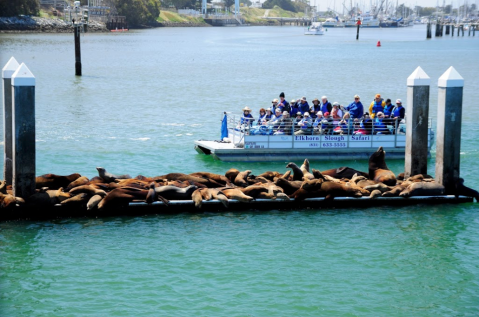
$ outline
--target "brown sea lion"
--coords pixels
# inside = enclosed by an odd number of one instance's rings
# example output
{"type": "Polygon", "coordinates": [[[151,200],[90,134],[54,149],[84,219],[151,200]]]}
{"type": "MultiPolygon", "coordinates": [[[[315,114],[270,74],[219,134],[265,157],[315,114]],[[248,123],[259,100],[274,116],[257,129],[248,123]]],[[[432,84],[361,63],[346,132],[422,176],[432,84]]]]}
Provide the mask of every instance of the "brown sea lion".
{"type": "Polygon", "coordinates": [[[65,176],[58,175],[52,174],[46,174],[36,177],[35,181],[36,183],[36,188],[39,189],[43,187],[47,187],[50,189],[57,189],[61,187],[65,188],[66,187],[72,182],[81,177],[81,175],[77,173],[76,173],[65,176]]]}
{"type": "Polygon", "coordinates": [[[321,186],[324,181],[323,179],[314,179],[310,180],[306,180],[302,183],[301,188],[308,191],[316,191],[321,189],[321,186]]]}
{"type": "Polygon", "coordinates": [[[459,195],[461,195],[469,197],[474,197],[477,203],[478,201],[479,203],[479,192],[471,188],[464,186],[464,179],[462,178],[458,178],[456,179],[455,188],[455,195],[457,199],[459,195]]]}
{"type": "Polygon", "coordinates": [[[278,177],[282,177],[282,176],[279,172],[275,171],[268,171],[263,173],[257,176],[259,177],[263,177],[271,181],[278,177]]]}
{"type": "Polygon", "coordinates": [[[234,182],[234,181],[236,177],[240,172],[240,171],[234,168],[229,169],[225,174],[225,178],[226,177],[231,181],[229,182],[234,182]]]}
{"type": "Polygon", "coordinates": [[[248,170],[238,173],[234,181],[234,183],[236,186],[243,187],[247,187],[248,185],[247,178],[252,171],[251,170],[248,170]]]}
{"type": "Polygon", "coordinates": [[[286,168],[291,168],[293,172],[293,180],[296,181],[302,181],[304,175],[300,168],[293,162],[291,162],[287,164],[286,168]]]}
{"type": "Polygon", "coordinates": [[[149,187],[147,196],[145,200],[145,201],[147,204],[151,204],[155,201],[157,200],[157,195],[155,189],[155,182],[152,182],[149,187]]]}
{"type": "Polygon", "coordinates": [[[210,201],[208,200],[216,199],[220,201],[227,209],[229,205],[229,203],[228,198],[222,193],[220,189],[216,188],[198,188],[198,189],[194,191],[192,195],[192,199],[195,203],[195,207],[199,209],[202,207],[202,201],[205,200],[210,201]]]}
{"type": "Polygon", "coordinates": [[[81,185],[83,186],[79,186],[75,187],[68,192],[73,196],[77,195],[81,193],[86,193],[91,196],[98,195],[102,196],[102,197],[106,196],[107,193],[104,190],[98,189],[95,187],[91,185],[81,185]]]}
{"type": "Polygon", "coordinates": [[[88,202],[92,196],[86,193],[81,193],[77,195],[63,201],[61,203],[62,206],[67,206],[71,207],[76,206],[86,206],[88,202]]]}
{"type": "Polygon", "coordinates": [[[243,202],[250,202],[255,199],[254,198],[250,196],[245,195],[239,188],[221,188],[221,192],[229,199],[234,199],[243,202]]]}
{"type": "Polygon", "coordinates": [[[89,185],[90,185],[101,183],[105,183],[105,181],[100,177],[98,176],[96,176],[91,179],[90,180],[88,184],[89,185]]]}
{"type": "Polygon", "coordinates": [[[363,187],[366,190],[371,191],[369,192],[376,190],[380,190],[381,192],[382,193],[387,192],[393,189],[393,187],[388,186],[382,183],[378,183],[376,184],[363,187]]]}
{"type": "Polygon", "coordinates": [[[91,210],[95,208],[100,203],[103,198],[101,195],[93,195],[89,200],[87,204],[87,210],[91,210]]]}
{"type": "Polygon", "coordinates": [[[321,190],[324,194],[324,196],[339,197],[361,197],[362,195],[361,191],[353,186],[348,186],[351,184],[333,182],[329,181],[327,182],[323,182],[321,186],[321,190]]]}
{"type": "Polygon", "coordinates": [[[385,160],[385,156],[386,152],[384,151],[382,147],[379,147],[377,151],[372,154],[369,159],[369,178],[377,182],[381,182],[386,185],[391,186],[396,186],[396,178],[394,173],[388,169],[385,160]]]}
{"type": "Polygon", "coordinates": [[[338,179],[345,178],[351,179],[356,173],[358,177],[359,176],[363,176],[367,178],[369,178],[369,174],[346,166],[342,167],[340,167],[336,169],[331,169],[320,172],[324,175],[327,175],[338,179]]]}
{"type": "Polygon", "coordinates": [[[290,177],[292,181],[291,172],[291,170],[287,170],[283,175],[278,178],[280,178],[287,179],[285,180],[290,180],[290,177]]]}
{"type": "MultiPolygon", "coordinates": [[[[36,193],[27,198],[26,202],[30,205],[37,206],[52,206],[56,204],[60,203],[65,200],[71,198],[71,195],[68,193],[64,193],[62,188],[55,190],[45,190],[41,189],[36,193]]],[[[48,187],[43,187],[46,188],[48,187]]]]}
{"type": "Polygon", "coordinates": [[[310,191],[301,188],[288,196],[291,198],[295,200],[296,201],[300,201],[309,198],[325,197],[325,196],[324,192],[320,190],[316,190],[310,191]]]}
{"type": "Polygon", "coordinates": [[[123,175],[116,175],[108,172],[102,167],[98,167],[96,168],[99,174],[99,178],[100,177],[106,181],[104,182],[113,182],[118,179],[130,179],[131,177],[131,176],[127,174],[123,175]]]}
{"type": "Polygon", "coordinates": [[[374,199],[378,197],[381,197],[382,192],[378,189],[374,189],[376,190],[372,190],[369,197],[370,199],[374,199]]]}
{"type": "Polygon", "coordinates": [[[290,195],[297,191],[301,186],[303,182],[301,181],[289,181],[283,178],[278,178],[275,182],[275,184],[283,189],[285,194],[290,195]]]}
{"type": "Polygon", "coordinates": [[[140,200],[144,201],[148,194],[148,190],[132,188],[115,188],[105,196],[98,205],[98,209],[100,210],[117,207],[123,207],[128,206],[129,202],[136,200],[140,200]]]}
{"type": "Polygon", "coordinates": [[[170,173],[168,174],[154,177],[153,180],[157,181],[159,180],[161,181],[165,179],[169,181],[186,181],[199,183],[207,186],[209,188],[221,187],[225,186],[211,179],[208,179],[200,177],[193,176],[181,173],[170,173]]]}
{"type": "Polygon", "coordinates": [[[223,186],[232,186],[232,184],[231,182],[226,176],[212,173],[206,172],[195,172],[188,175],[213,180],[217,182],[223,186]]]}
{"type": "Polygon", "coordinates": [[[185,188],[180,188],[173,186],[165,186],[155,187],[155,190],[157,194],[168,200],[191,200],[192,194],[197,188],[197,186],[193,185],[191,185],[185,188]]]}
{"type": "Polygon", "coordinates": [[[85,185],[89,183],[89,181],[88,177],[84,176],[82,176],[69,184],[65,189],[66,192],[68,192],[73,188],[79,186],[85,185]]]}
{"type": "Polygon", "coordinates": [[[0,208],[4,210],[2,212],[9,210],[12,210],[16,205],[16,200],[14,196],[9,194],[5,194],[0,192],[0,208]]]}
{"type": "Polygon", "coordinates": [[[264,186],[258,185],[251,185],[244,188],[239,188],[244,194],[250,196],[257,199],[260,193],[264,193],[268,194],[269,193],[269,189],[264,186]]]}
{"type": "Polygon", "coordinates": [[[132,178],[128,179],[120,179],[115,182],[116,183],[117,183],[119,187],[134,187],[142,189],[148,189],[152,181],[149,182],[132,178]]]}
{"type": "Polygon", "coordinates": [[[7,186],[5,181],[1,181],[0,184],[0,193],[7,194],[7,186]]]}
{"type": "Polygon", "coordinates": [[[441,184],[432,182],[415,182],[409,186],[398,195],[405,198],[413,196],[432,196],[443,195],[446,189],[441,184]]]}
{"type": "Polygon", "coordinates": [[[310,167],[309,160],[307,159],[305,159],[303,163],[300,168],[300,169],[303,173],[303,180],[313,179],[316,177],[311,173],[310,172],[310,167]]]}
{"type": "Polygon", "coordinates": [[[326,180],[325,176],[323,175],[321,171],[314,169],[312,169],[312,173],[316,179],[321,179],[326,180]]]}

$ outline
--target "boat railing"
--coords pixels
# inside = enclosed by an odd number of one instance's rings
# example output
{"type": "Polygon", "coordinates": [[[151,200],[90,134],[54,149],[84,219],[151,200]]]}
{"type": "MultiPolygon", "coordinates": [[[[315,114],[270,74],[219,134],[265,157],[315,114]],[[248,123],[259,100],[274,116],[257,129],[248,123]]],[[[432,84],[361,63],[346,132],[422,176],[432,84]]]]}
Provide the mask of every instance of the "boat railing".
{"type": "MultiPolygon", "coordinates": [[[[381,146],[388,148],[404,148],[406,144],[406,124],[404,120],[386,118],[379,122],[375,119],[363,120],[354,119],[348,120],[330,120],[314,121],[310,127],[301,128],[295,119],[291,119],[291,124],[282,123],[258,125],[257,121],[247,124],[241,124],[242,115],[228,115],[229,137],[235,146],[253,149],[296,148],[370,148],[381,146]]],[[[429,148],[433,142],[432,119],[428,119],[429,148]]]]}

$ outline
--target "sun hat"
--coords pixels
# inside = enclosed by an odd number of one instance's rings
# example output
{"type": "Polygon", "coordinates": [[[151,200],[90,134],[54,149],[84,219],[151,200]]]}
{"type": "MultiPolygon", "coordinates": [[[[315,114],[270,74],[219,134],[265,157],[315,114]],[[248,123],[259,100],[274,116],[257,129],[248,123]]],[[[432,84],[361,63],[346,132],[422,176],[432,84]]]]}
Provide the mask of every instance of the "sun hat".
{"type": "Polygon", "coordinates": [[[281,113],[281,109],[280,108],[276,108],[275,112],[277,112],[281,113]]]}
{"type": "Polygon", "coordinates": [[[327,99],[327,96],[322,96],[321,99],[327,99]]]}
{"type": "Polygon", "coordinates": [[[284,111],[283,114],[284,115],[289,115],[289,112],[288,111],[284,111]]]}
{"type": "Polygon", "coordinates": [[[247,107],[243,108],[243,111],[250,111],[251,113],[251,109],[250,108],[246,106],[247,107]]]}
{"type": "Polygon", "coordinates": [[[360,99],[360,96],[359,95],[355,95],[354,98],[356,98],[360,99]]]}
{"type": "Polygon", "coordinates": [[[303,96],[301,99],[302,101],[306,101],[306,97],[303,96]]]}
{"type": "Polygon", "coordinates": [[[396,101],[396,105],[398,103],[402,103],[401,99],[397,99],[396,101]]]}
{"type": "Polygon", "coordinates": [[[272,111],[271,108],[267,108],[266,111],[270,111],[271,112],[272,111]]]}
{"type": "Polygon", "coordinates": [[[309,117],[311,115],[307,112],[305,112],[304,114],[305,118],[307,115],[309,117]]]}
{"type": "Polygon", "coordinates": [[[291,103],[295,103],[296,101],[297,100],[293,99],[292,98],[291,103]]]}
{"type": "Polygon", "coordinates": [[[375,97],[376,98],[381,98],[381,95],[380,94],[376,94],[375,97]]]}
{"type": "Polygon", "coordinates": [[[272,103],[277,103],[280,101],[278,99],[274,99],[273,98],[272,103]]]}
{"type": "Polygon", "coordinates": [[[335,102],[334,101],[333,106],[340,106],[339,102],[335,102]]]}
{"type": "Polygon", "coordinates": [[[301,112],[297,112],[296,115],[296,116],[300,115],[298,116],[302,116],[302,113],[301,112]]]}
{"type": "Polygon", "coordinates": [[[312,100],[312,102],[317,101],[319,102],[318,98],[316,98],[312,100]]]}

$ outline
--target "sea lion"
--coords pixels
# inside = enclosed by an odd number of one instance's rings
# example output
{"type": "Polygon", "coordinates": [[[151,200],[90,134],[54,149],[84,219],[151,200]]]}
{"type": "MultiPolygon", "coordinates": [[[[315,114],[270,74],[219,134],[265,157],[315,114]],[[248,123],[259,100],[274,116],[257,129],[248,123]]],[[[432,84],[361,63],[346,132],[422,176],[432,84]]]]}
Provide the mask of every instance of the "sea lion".
{"type": "Polygon", "coordinates": [[[134,187],[142,189],[148,189],[152,181],[149,182],[141,180],[136,179],[132,178],[134,179],[129,178],[131,179],[120,179],[116,181],[119,187],[134,187]]]}
{"type": "Polygon", "coordinates": [[[79,186],[85,185],[89,183],[89,181],[88,177],[84,176],[82,176],[69,184],[65,189],[66,192],[68,192],[73,188],[79,186]]]}
{"type": "Polygon", "coordinates": [[[316,191],[321,189],[321,186],[324,181],[323,179],[313,179],[311,180],[306,180],[302,183],[301,188],[302,189],[309,191],[316,191]]]}
{"type": "Polygon", "coordinates": [[[5,181],[1,181],[0,184],[0,193],[7,194],[7,186],[5,181]]]}
{"type": "Polygon", "coordinates": [[[207,186],[209,188],[221,187],[225,186],[211,179],[193,176],[181,173],[170,173],[168,174],[154,177],[153,180],[156,181],[168,180],[169,181],[186,181],[199,183],[207,186]]]}
{"type": "Polygon", "coordinates": [[[198,188],[198,189],[194,191],[192,195],[192,199],[195,203],[195,207],[199,209],[202,207],[202,201],[205,200],[217,199],[218,200],[226,207],[224,208],[228,208],[229,204],[228,198],[222,193],[220,189],[216,188],[198,188]]]}
{"type": "Polygon", "coordinates": [[[278,178],[282,178],[287,180],[290,180],[291,176],[291,170],[287,170],[283,175],[278,178]]]}
{"type": "Polygon", "coordinates": [[[101,183],[105,183],[105,181],[100,177],[98,176],[96,176],[91,179],[90,180],[88,184],[89,185],[90,185],[101,183]]]}
{"type": "Polygon", "coordinates": [[[381,197],[382,192],[378,189],[374,189],[376,190],[371,191],[369,198],[372,199],[374,199],[378,197],[381,197]]]}
{"type": "Polygon", "coordinates": [[[282,176],[279,172],[275,171],[268,171],[263,173],[257,176],[260,177],[264,177],[264,178],[269,180],[272,181],[276,178],[278,177],[282,177],[282,176]]]}
{"type": "Polygon", "coordinates": [[[296,191],[293,194],[289,195],[289,198],[291,198],[295,200],[296,201],[300,201],[308,198],[312,198],[323,197],[325,196],[323,191],[319,190],[317,190],[309,191],[301,188],[296,191]]]}
{"type": "Polygon", "coordinates": [[[16,200],[14,196],[9,194],[5,194],[0,192],[0,208],[4,210],[4,211],[8,210],[12,210],[16,205],[16,200]]]}
{"type": "Polygon", "coordinates": [[[479,192],[471,188],[464,186],[464,179],[462,178],[458,178],[456,179],[455,188],[455,195],[457,199],[459,195],[461,195],[469,197],[474,197],[477,203],[478,201],[479,203],[479,192]]]}
{"type": "Polygon", "coordinates": [[[140,200],[144,201],[148,194],[148,190],[139,189],[133,188],[115,188],[105,196],[98,205],[98,209],[101,210],[116,207],[123,207],[128,206],[129,202],[136,200],[140,200]]]}
{"type": "Polygon", "coordinates": [[[27,198],[26,202],[30,205],[37,206],[52,206],[72,197],[69,193],[64,193],[62,188],[55,190],[43,190],[49,187],[44,187],[34,194],[27,198]]]}
{"type": "Polygon", "coordinates": [[[250,196],[245,195],[239,188],[221,188],[221,192],[229,199],[234,199],[243,202],[250,202],[255,199],[254,198],[250,196]]]}
{"type": "Polygon", "coordinates": [[[79,186],[75,187],[69,191],[70,194],[74,196],[79,194],[82,193],[86,193],[91,196],[98,195],[102,196],[102,197],[106,196],[107,193],[104,190],[98,189],[95,187],[91,185],[81,185],[83,186],[79,186]]]}
{"type": "Polygon", "coordinates": [[[301,186],[303,182],[301,181],[289,181],[283,178],[278,178],[275,182],[275,184],[283,189],[285,194],[290,195],[297,191],[301,186]]]}
{"type": "Polygon", "coordinates": [[[321,186],[321,192],[323,192],[324,196],[337,197],[362,197],[362,193],[359,189],[352,186],[347,186],[350,185],[350,184],[327,181],[328,182],[323,182],[321,186]]]}
{"type": "Polygon", "coordinates": [[[293,162],[291,162],[287,164],[286,168],[291,168],[293,172],[293,180],[296,181],[302,181],[304,175],[300,168],[293,162]]]}
{"type": "Polygon", "coordinates": [[[307,159],[305,159],[303,163],[300,168],[300,169],[303,173],[303,180],[313,179],[316,177],[311,173],[310,172],[310,167],[309,160],[307,159]]]}
{"type": "Polygon", "coordinates": [[[234,181],[236,177],[240,172],[240,171],[234,168],[229,169],[225,174],[225,178],[226,177],[231,181],[229,182],[234,182],[234,181]]]}
{"type": "Polygon", "coordinates": [[[269,193],[269,189],[264,186],[258,185],[251,185],[244,188],[239,188],[244,194],[250,196],[254,198],[258,198],[259,194],[264,193],[268,194],[269,193]]]}
{"type": "Polygon", "coordinates": [[[312,173],[316,179],[321,179],[326,180],[325,176],[323,175],[321,171],[314,169],[312,169],[312,173]]]}
{"type": "Polygon", "coordinates": [[[378,183],[376,184],[363,187],[366,190],[370,191],[370,192],[375,190],[379,190],[382,192],[380,193],[387,192],[393,189],[393,188],[386,185],[382,183],[378,183]]]}
{"type": "Polygon", "coordinates": [[[232,186],[232,184],[230,180],[225,176],[217,174],[206,172],[195,172],[197,173],[192,173],[188,175],[193,176],[208,179],[213,180],[217,182],[223,186],[232,186]]]}
{"type": "Polygon", "coordinates": [[[104,196],[98,195],[93,195],[89,200],[87,204],[87,210],[91,210],[96,207],[102,201],[103,197],[104,196]]]}
{"type": "Polygon", "coordinates": [[[86,206],[91,197],[92,196],[86,193],[81,193],[77,195],[63,201],[61,203],[62,206],[70,206],[68,207],[77,206],[86,206]]]}
{"type": "Polygon", "coordinates": [[[147,196],[145,200],[145,202],[148,204],[152,204],[155,200],[156,202],[156,197],[157,195],[155,189],[155,184],[156,183],[152,182],[149,187],[147,196]]]}
{"type": "Polygon", "coordinates": [[[131,177],[131,176],[127,174],[123,175],[116,175],[108,172],[102,167],[98,167],[96,168],[99,174],[99,178],[100,177],[106,182],[113,182],[117,179],[130,179],[131,177]]]}
{"type": "Polygon", "coordinates": [[[394,173],[388,169],[385,160],[385,156],[386,152],[384,151],[382,147],[379,147],[377,151],[372,154],[369,159],[369,178],[377,182],[381,182],[386,185],[391,186],[396,186],[396,178],[394,173]]]}
{"type": "Polygon", "coordinates": [[[168,200],[191,200],[192,198],[192,194],[197,188],[197,186],[193,185],[191,185],[185,188],[180,188],[173,186],[165,186],[155,187],[155,192],[159,195],[168,200]]]}
{"type": "Polygon", "coordinates": [[[413,196],[432,196],[443,195],[445,190],[444,186],[438,183],[428,182],[427,183],[421,182],[415,182],[409,186],[398,195],[405,198],[413,196]]]}
{"type": "Polygon", "coordinates": [[[35,181],[36,183],[36,188],[39,189],[43,187],[47,187],[50,189],[57,189],[61,187],[65,188],[66,187],[72,182],[81,177],[81,175],[77,173],[72,174],[68,175],[65,176],[53,174],[46,174],[36,177],[35,181]]]}
{"type": "Polygon", "coordinates": [[[236,186],[243,187],[247,187],[248,185],[247,178],[252,171],[251,170],[248,170],[238,173],[234,181],[234,183],[236,186]]]}
{"type": "Polygon", "coordinates": [[[369,174],[346,166],[345,166],[335,169],[331,169],[320,172],[324,175],[327,175],[338,179],[345,178],[352,179],[355,174],[357,174],[357,176],[363,176],[367,178],[369,178],[369,174]]]}

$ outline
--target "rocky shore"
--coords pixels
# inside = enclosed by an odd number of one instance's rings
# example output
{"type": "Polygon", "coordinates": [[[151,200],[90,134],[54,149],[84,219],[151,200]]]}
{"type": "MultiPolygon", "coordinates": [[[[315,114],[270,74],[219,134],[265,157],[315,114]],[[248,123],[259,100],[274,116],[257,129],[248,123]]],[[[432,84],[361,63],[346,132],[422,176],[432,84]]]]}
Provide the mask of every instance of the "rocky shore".
{"type": "MultiPolygon", "coordinates": [[[[73,26],[60,19],[53,19],[37,17],[21,16],[16,17],[0,17],[0,33],[15,33],[19,32],[46,33],[73,33],[73,26]]],[[[109,32],[105,25],[105,24],[93,21],[90,21],[88,25],[88,32],[109,32]]]]}

